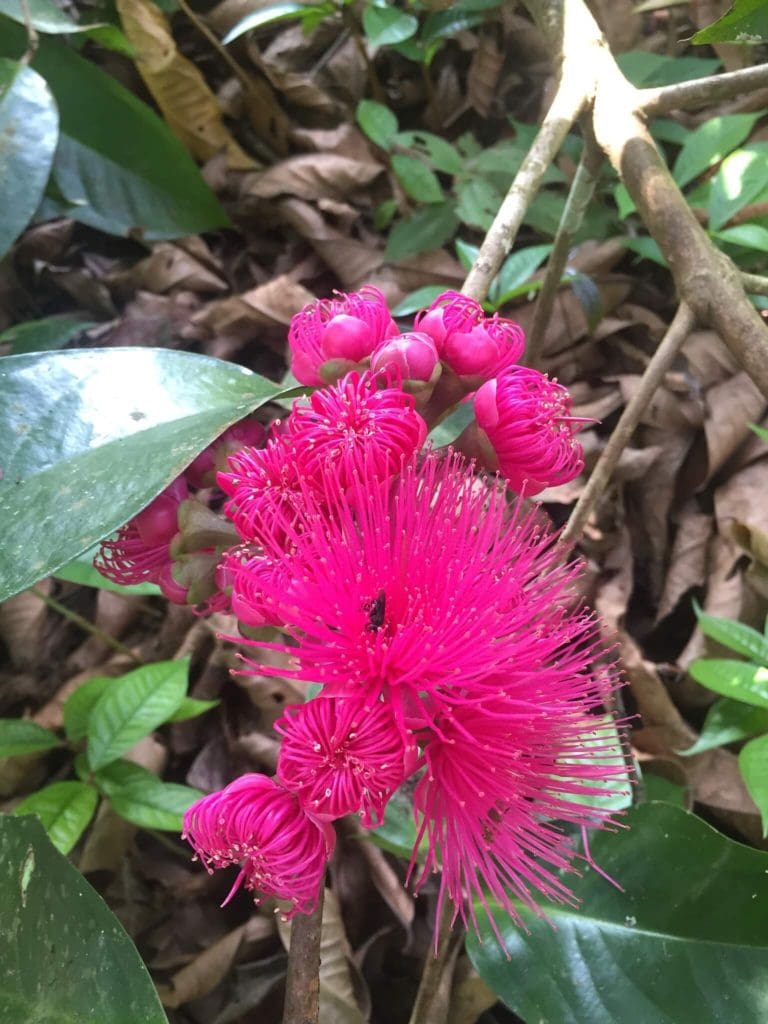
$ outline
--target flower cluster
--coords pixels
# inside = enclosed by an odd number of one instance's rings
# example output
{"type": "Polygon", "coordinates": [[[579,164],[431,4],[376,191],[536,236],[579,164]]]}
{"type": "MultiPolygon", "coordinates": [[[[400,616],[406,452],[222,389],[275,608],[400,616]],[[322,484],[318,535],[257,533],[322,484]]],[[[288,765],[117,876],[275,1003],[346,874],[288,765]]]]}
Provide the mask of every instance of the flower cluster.
{"type": "Polygon", "coordinates": [[[399,335],[380,293],[370,288],[309,306],[295,318],[289,335],[296,378],[310,385],[340,377],[296,403],[287,419],[255,441],[241,438],[223,466],[217,457],[196,459],[194,476],[167,490],[104,547],[100,565],[114,576],[156,578],[191,538],[179,543],[188,487],[207,487],[216,468],[217,501],[237,539],[223,551],[203,527],[193,532],[199,551],[215,554],[214,586],[240,623],[246,649],[281,653],[288,669],[243,656],[244,673],[284,676],[322,688],[314,699],[288,709],[275,726],[282,739],[276,778],[248,774],[194,804],[185,816],[185,835],[208,870],[239,865],[236,885],[288,902],[287,916],[313,909],[334,844],[333,820],[356,813],[367,829],[381,825],[389,798],[411,778],[417,835],[410,871],[417,890],[434,870],[442,870],[439,901],[450,900],[463,921],[476,924],[474,906],[494,901],[517,921],[519,902],[538,914],[537,897],[573,902],[562,873],[574,870],[579,855],[568,827],[599,827],[611,820],[598,800],[625,772],[604,707],[618,681],[614,667],[602,663],[598,621],[573,596],[576,565],[565,562],[543,512],[522,510],[503,483],[526,495],[572,478],[582,467],[568,392],[545,376],[516,365],[524,343],[520,329],[456,293],[447,293],[416,318],[415,332],[399,335]],[[451,379],[442,396],[475,393],[476,431],[496,476],[488,476],[460,451],[425,448],[428,425],[447,411],[434,405],[444,381],[451,379]]]}

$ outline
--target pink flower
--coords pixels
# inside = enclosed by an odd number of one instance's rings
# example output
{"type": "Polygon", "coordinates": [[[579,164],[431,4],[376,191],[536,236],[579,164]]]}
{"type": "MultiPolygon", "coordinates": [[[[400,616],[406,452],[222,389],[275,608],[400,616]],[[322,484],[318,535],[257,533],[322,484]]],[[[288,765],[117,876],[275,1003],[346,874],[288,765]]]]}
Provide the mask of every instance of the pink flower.
{"type": "Polygon", "coordinates": [[[302,500],[302,491],[294,450],[284,436],[269,441],[264,449],[245,448],[228,457],[229,471],[217,473],[218,486],[231,498],[224,506],[225,513],[233,522],[242,539],[263,546],[272,545],[278,549],[284,544],[286,534],[296,519],[302,500]]]}
{"type": "Polygon", "coordinates": [[[146,582],[158,582],[170,572],[171,563],[170,544],[179,531],[178,521],[179,507],[188,497],[187,486],[183,476],[178,478],[163,491],[144,509],[119,530],[116,537],[102,541],[99,552],[94,561],[94,565],[101,574],[113,582],[122,585],[130,585],[146,582]]]}
{"type": "Polygon", "coordinates": [[[379,480],[385,479],[396,471],[403,459],[408,459],[423,445],[427,431],[425,422],[415,410],[413,397],[398,388],[383,386],[372,374],[351,372],[335,385],[314,392],[307,403],[295,402],[288,424],[299,475],[310,478],[319,487],[323,486],[322,479],[327,467],[338,466],[338,486],[344,490],[350,485],[357,467],[364,462],[379,480]]]}
{"type": "Polygon", "coordinates": [[[362,286],[358,293],[336,293],[338,298],[318,300],[308,305],[292,318],[288,338],[291,351],[291,368],[297,380],[304,385],[319,385],[325,382],[321,372],[324,364],[331,360],[340,360],[350,363],[358,363],[367,358],[382,341],[399,333],[381,292],[373,286],[362,286]]]}
{"type": "Polygon", "coordinates": [[[296,912],[311,913],[317,903],[327,861],[334,848],[335,836],[331,827],[315,821],[303,811],[296,796],[266,776],[247,773],[222,790],[199,800],[185,812],[183,837],[188,840],[209,872],[238,863],[241,869],[226,902],[230,900],[241,884],[252,891],[292,902],[292,909],[284,916],[291,918],[296,912]]]}
{"type": "Polygon", "coordinates": [[[287,789],[297,794],[303,806],[315,817],[330,820],[360,811],[366,828],[381,824],[386,803],[405,778],[405,747],[389,706],[380,700],[370,704],[358,699],[338,699],[321,695],[305,704],[292,707],[274,726],[283,736],[278,766],[278,778],[287,789]]]}
{"type": "Polygon", "coordinates": [[[524,334],[518,324],[497,315],[487,316],[478,302],[457,292],[449,291],[437,297],[427,311],[417,315],[415,329],[432,337],[443,361],[454,373],[461,377],[486,379],[518,361],[524,350],[524,334]]]}
{"type": "Polygon", "coordinates": [[[201,453],[195,459],[186,469],[184,475],[190,486],[197,488],[213,487],[216,483],[216,469],[225,469],[227,456],[245,447],[259,448],[264,442],[267,434],[265,427],[251,416],[232,425],[201,453]]]}
{"type": "Polygon", "coordinates": [[[440,360],[434,341],[428,334],[414,332],[398,336],[382,343],[375,351],[371,359],[371,372],[376,373],[384,371],[396,372],[403,381],[431,381],[440,360]]]}
{"type": "Polygon", "coordinates": [[[290,562],[287,557],[277,560],[269,558],[261,550],[256,553],[244,546],[233,548],[225,554],[219,563],[216,573],[216,578],[219,589],[228,595],[232,613],[243,626],[254,628],[269,626],[282,627],[286,616],[284,609],[291,587],[290,562]],[[269,594],[264,594],[262,581],[270,581],[269,594]],[[275,600],[275,593],[280,593],[280,602],[275,600]]]}
{"type": "Polygon", "coordinates": [[[585,421],[571,416],[572,400],[567,389],[536,370],[517,367],[482,385],[474,396],[474,408],[478,425],[487,437],[498,461],[498,468],[517,492],[531,497],[547,487],[565,483],[575,478],[584,468],[582,448],[574,436],[585,421]]]}

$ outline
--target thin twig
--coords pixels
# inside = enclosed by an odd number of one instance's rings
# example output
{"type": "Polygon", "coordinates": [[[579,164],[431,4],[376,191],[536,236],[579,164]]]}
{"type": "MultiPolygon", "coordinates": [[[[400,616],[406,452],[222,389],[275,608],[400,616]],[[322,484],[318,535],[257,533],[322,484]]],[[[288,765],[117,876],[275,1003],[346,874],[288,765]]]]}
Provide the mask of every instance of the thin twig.
{"type": "Polygon", "coordinates": [[[31,13],[29,5],[29,0],[21,0],[21,8],[27,35],[27,47],[26,51],[19,61],[22,65],[29,65],[34,58],[39,45],[39,37],[32,21],[31,13]]]}
{"type": "Polygon", "coordinates": [[[317,1024],[319,1013],[319,999],[320,985],[319,976],[324,890],[322,884],[317,906],[310,915],[297,914],[291,924],[285,999],[282,1024],[317,1024]]]}
{"type": "Polygon", "coordinates": [[[32,586],[29,590],[49,607],[86,632],[91,634],[116,651],[127,656],[136,664],[141,665],[142,661],[132,650],[110,635],[54,598],[32,586]]]}
{"type": "Polygon", "coordinates": [[[251,78],[235,59],[227,48],[196,12],[190,6],[186,0],[178,0],[178,6],[194,26],[204,37],[248,92],[252,90],[252,82],[251,78]]]}
{"type": "Polygon", "coordinates": [[[451,930],[452,904],[450,900],[444,899],[441,907],[440,918],[436,925],[438,929],[439,939],[437,948],[434,952],[431,944],[428,951],[420,983],[409,1024],[433,1024],[434,1018],[432,1011],[445,971],[450,968],[451,959],[457,944],[463,937],[463,930],[458,926],[451,930]]]}
{"type": "Polygon", "coordinates": [[[594,194],[598,173],[603,161],[603,155],[589,132],[585,138],[583,153],[575,174],[557,231],[542,285],[536,304],[532,326],[528,336],[525,357],[526,366],[537,367],[544,338],[552,313],[556,296],[560,286],[573,240],[582,223],[585,211],[594,194]]]}
{"type": "Polygon", "coordinates": [[[643,374],[636,392],[630,398],[615,429],[599,458],[560,538],[560,543],[566,545],[576,540],[607,486],[620,457],[636,428],[645,409],[693,326],[695,319],[689,307],[683,302],[679,307],[666,333],[643,374]]]}
{"type": "Polygon", "coordinates": [[[768,296],[768,278],[760,275],[743,272],[741,272],[741,280],[745,290],[749,294],[768,296]]]}
{"type": "Polygon", "coordinates": [[[674,110],[691,109],[740,95],[768,85],[768,63],[756,66],[663,87],[639,89],[639,109],[647,116],[657,116],[674,110]]]}

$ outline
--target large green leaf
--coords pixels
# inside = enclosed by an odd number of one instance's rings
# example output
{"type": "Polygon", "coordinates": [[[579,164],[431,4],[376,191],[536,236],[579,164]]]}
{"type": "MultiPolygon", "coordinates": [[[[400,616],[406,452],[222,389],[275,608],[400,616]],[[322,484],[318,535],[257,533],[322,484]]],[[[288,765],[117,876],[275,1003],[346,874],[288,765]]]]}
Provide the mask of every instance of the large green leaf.
{"type": "Polygon", "coordinates": [[[160,596],[162,592],[156,584],[149,582],[130,585],[122,585],[114,583],[102,575],[93,564],[93,559],[98,550],[82,553],[78,558],[56,570],[55,576],[60,579],[77,584],[98,589],[102,589],[121,594],[135,594],[149,596],[160,596]]]}
{"type": "Polygon", "coordinates": [[[768,665],[768,639],[751,627],[730,619],[714,616],[704,612],[695,601],[694,610],[696,614],[699,627],[704,635],[737,653],[762,664],[768,665]]]}
{"type": "Polygon", "coordinates": [[[696,659],[689,668],[689,673],[696,681],[719,694],[757,707],[768,708],[768,667],[730,659],[696,659]]]}
{"type": "Polygon", "coordinates": [[[674,164],[673,175],[678,185],[682,188],[709,167],[721,160],[746,139],[759,115],[755,114],[734,114],[711,118],[686,135],[685,140],[674,164]]]}
{"type": "MultiPolygon", "coordinates": [[[[228,224],[227,217],[185,148],[153,110],[92,63],[84,59],[60,39],[42,37],[32,66],[46,79],[58,104],[61,120],[61,134],[53,166],[53,179],[67,203],[46,202],[41,212],[45,215],[64,213],[88,225],[110,233],[152,240],[184,236],[228,224]]],[[[24,28],[5,18],[0,21],[0,55],[16,57],[24,51],[26,43],[24,28]]]]}
{"type": "Polygon", "coordinates": [[[752,740],[744,746],[739,755],[739,764],[740,770],[750,794],[761,812],[764,836],[768,834],[768,734],[757,739],[752,740]]]}
{"type": "Polygon", "coordinates": [[[482,944],[472,935],[467,942],[470,957],[484,981],[528,1024],[705,1024],[754,1024],[765,1019],[768,1002],[768,930],[764,921],[768,892],[768,855],[726,839],[705,823],[679,808],[660,803],[640,806],[625,817],[629,829],[594,836],[590,849],[596,863],[625,888],[622,893],[592,869],[570,884],[582,902],[581,908],[548,907],[548,922],[521,910],[528,934],[499,913],[496,917],[510,957],[500,948],[487,924],[482,923],[482,944]]]}
{"type": "Polygon", "coordinates": [[[0,1020],[8,1024],[168,1024],[148,973],[119,921],[71,864],[52,846],[39,822],[31,818],[0,817],[0,1020]]]}
{"type": "Polygon", "coordinates": [[[701,733],[694,745],[684,750],[676,751],[682,756],[692,756],[714,748],[746,738],[768,730],[768,708],[757,707],[724,697],[717,700],[709,709],[701,729],[701,733]]]}
{"type": "Polygon", "coordinates": [[[744,44],[755,44],[768,40],[768,6],[764,0],[735,0],[729,10],[715,22],[697,32],[692,38],[694,44],[704,44],[720,42],[736,42],[744,44]]]}
{"type": "Polygon", "coordinates": [[[90,679],[81,685],[68,696],[63,707],[63,716],[66,735],[70,741],[75,742],[85,738],[87,734],[89,718],[93,709],[114,678],[97,676],[90,679]]]}
{"type": "Polygon", "coordinates": [[[710,228],[716,231],[740,210],[753,201],[765,189],[765,170],[767,156],[764,143],[755,143],[732,152],[722,163],[712,182],[709,203],[710,228]]]}
{"type": "Polygon", "coordinates": [[[89,766],[94,770],[104,767],[131,748],[136,742],[169,719],[179,708],[186,694],[189,663],[186,659],[154,663],[143,666],[119,678],[111,680],[103,689],[87,719],[87,751],[89,766]]]}
{"type": "Polygon", "coordinates": [[[0,257],[6,253],[29,221],[40,203],[50,172],[58,136],[58,114],[55,101],[46,82],[36,71],[15,61],[0,58],[0,257]]]}
{"type": "Polygon", "coordinates": [[[48,750],[60,745],[57,737],[53,732],[33,722],[21,719],[0,719],[0,758],[23,755],[48,750]]]}
{"type": "Polygon", "coordinates": [[[4,530],[0,547],[0,601],[50,574],[117,529],[169,484],[202,449],[231,424],[286,390],[241,367],[206,357],[165,349],[117,348],[10,356],[0,359],[0,521],[4,530]]]}
{"type": "Polygon", "coordinates": [[[94,322],[72,314],[64,314],[37,320],[29,321],[15,325],[0,333],[0,345],[9,345],[12,353],[17,355],[62,348],[80,333],[89,328],[95,326],[94,322]]]}
{"type": "Polygon", "coordinates": [[[92,786],[80,781],[66,781],[52,784],[32,794],[15,807],[13,813],[17,815],[36,815],[40,820],[54,846],[63,854],[69,853],[93,817],[98,800],[98,791],[92,786]]]}
{"type": "Polygon", "coordinates": [[[404,261],[420,253],[437,249],[451,238],[459,223],[452,203],[433,203],[418,210],[411,216],[396,223],[390,232],[384,255],[386,260],[392,262],[404,261]]]}

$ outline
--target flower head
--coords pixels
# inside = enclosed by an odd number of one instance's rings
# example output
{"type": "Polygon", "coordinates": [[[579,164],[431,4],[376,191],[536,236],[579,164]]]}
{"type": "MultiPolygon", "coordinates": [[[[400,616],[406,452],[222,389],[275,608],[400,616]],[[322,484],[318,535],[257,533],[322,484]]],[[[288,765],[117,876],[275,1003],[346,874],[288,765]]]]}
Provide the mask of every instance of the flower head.
{"type": "Polygon", "coordinates": [[[584,421],[571,416],[572,401],[568,390],[538,371],[522,367],[515,367],[482,385],[474,396],[474,406],[477,424],[487,437],[498,461],[498,467],[513,489],[528,496],[535,495],[547,487],[565,483],[577,477],[584,467],[582,448],[574,436],[584,421]]]}
{"type": "Polygon", "coordinates": [[[185,812],[183,833],[209,871],[239,863],[241,870],[228,898],[244,883],[248,890],[290,901],[293,908],[285,915],[290,918],[297,912],[310,913],[316,905],[327,861],[334,847],[335,837],[331,828],[310,818],[302,809],[296,796],[265,775],[247,774],[237,779],[223,790],[201,798],[185,812]]]}
{"type": "Polygon", "coordinates": [[[371,359],[371,369],[374,374],[383,371],[396,372],[403,381],[418,381],[427,382],[432,379],[439,364],[440,359],[433,339],[425,333],[413,332],[384,341],[375,351],[371,359]]]}
{"type": "Polygon", "coordinates": [[[344,363],[356,364],[368,357],[381,342],[399,333],[381,292],[372,285],[361,287],[358,293],[337,293],[337,298],[318,300],[306,306],[291,320],[288,337],[292,357],[291,366],[295,377],[301,384],[318,385],[325,382],[322,373],[324,365],[330,361],[340,360],[344,363]]]}
{"type": "Polygon", "coordinates": [[[382,385],[372,374],[351,372],[333,386],[318,390],[310,396],[308,403],[295,402],[288,424],[299,477],[307,477],[318,486],[322,486],[326,469],[336,465],[340,474],[336,482],[342,491],[351,485],[357,467],[365,463],[377,479],[384,480],[396,470],[404,459],[410,459],[425,441],[427,431],[426,423],[415,410],[413,397],[395,387],[382,385]]]}
{"type": "Polygon", "coordinates": [[[437,297],[427,311],[416,317],[415,330],[428,334],[433,339],[444,363],[460,377],[486,379],[518,361],[524,349],[524,334],[519,325],[496,314],[489,318],[478,302],[457,292],[449,291],[437,297]]]}
{"type": "Polygon", "coordinates": [[[315,817],[333,819],[359,812],[366,827],[373,827],[382,821],[384,808],[392,794],[404,780],[406,773],[406,753],[402,736],[395,723],[390,707],[381,700],[370,704],[363,700],[319,696],[305,704],[291,707],[275,727],[283,736],[278,766],[278,776],[287,789],[297,794],[303,806],[315,817]]]}
{"type": "Polygon", "coordinates": [[[190,486],[197,488],[213,487],[216,483],[216,469],[225,470],[227,456],[245,447],[259,448],[266,438],[266,428],[259,422],[250,416],[234,424],[230,427],[196,457],[183,473],[190,486]]]}

